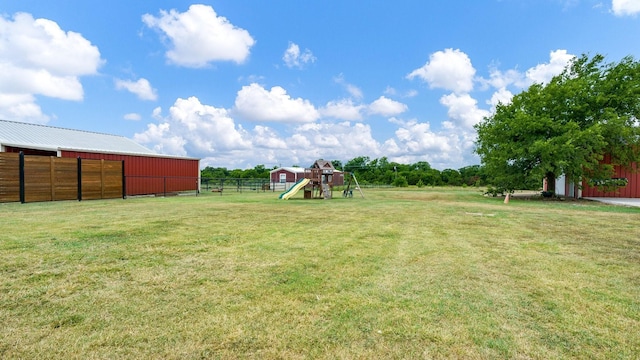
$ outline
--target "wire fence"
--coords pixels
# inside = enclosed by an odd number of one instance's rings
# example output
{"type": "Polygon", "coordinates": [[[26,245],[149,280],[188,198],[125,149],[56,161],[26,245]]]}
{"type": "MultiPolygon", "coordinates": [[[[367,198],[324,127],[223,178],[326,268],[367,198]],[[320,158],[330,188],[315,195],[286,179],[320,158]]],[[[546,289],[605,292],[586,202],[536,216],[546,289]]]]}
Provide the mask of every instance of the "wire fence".
{"type": "MultiPolygon", "coordinates": [[[[280,193],[289,190],[295,183],[289,183],[274,181],[264,178],[210,178],[163,176],[125,176],[126,196],[162,196],[187,195],[192,194],[197,196],[201,193],[217,193],[221,195],[225,193],[266,192],[280,193]]],[[[380,184],[360,184],[360,188],[364,189],[371,188],[389,188],[393,187],[392,185],[380,184]]],[[[347,184],[333,187],[334,191],[341,191],[347,188],[347,184]]]]}

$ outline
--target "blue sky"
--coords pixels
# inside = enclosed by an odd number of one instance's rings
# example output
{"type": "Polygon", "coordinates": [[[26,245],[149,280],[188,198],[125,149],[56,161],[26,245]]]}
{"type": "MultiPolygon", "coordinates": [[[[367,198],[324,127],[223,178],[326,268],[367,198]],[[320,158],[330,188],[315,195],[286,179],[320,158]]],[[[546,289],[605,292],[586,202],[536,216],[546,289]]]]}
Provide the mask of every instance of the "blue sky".
{"type": "Polygon", "coordinates": [[[491,113],[499,101],[505,102],[534,82],[545,82],[560,71],[574,55],[602,53],[612,63],[627,55],[640,59],[640,0],[409,0],[391,1],[336,0],[314,1],[282,0],[274,1],[226,0],[197,2],[173,1],[0,0],[0,119],[123,135],[161,153],[202,158],[201,166],[240,168],[309,165],[318,158],[347,161],[361,155],[409,164],[424,160],[440,170],[480,163],[473,150],[476,135],[473,126],[491,113]]]}

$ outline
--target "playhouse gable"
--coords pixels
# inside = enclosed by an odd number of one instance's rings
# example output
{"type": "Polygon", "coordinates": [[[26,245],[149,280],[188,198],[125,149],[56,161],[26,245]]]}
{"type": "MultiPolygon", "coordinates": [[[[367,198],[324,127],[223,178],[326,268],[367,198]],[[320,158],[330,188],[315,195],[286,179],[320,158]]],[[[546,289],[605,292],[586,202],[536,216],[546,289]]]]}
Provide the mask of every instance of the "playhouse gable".
{"type": "Polygon", "coordinates": [[[315,161],[315,163],[310,167],[313,169],[321,169],[324,174],[331,173],[335,170],[335,169],[331,162],[321,159],[320,159],[315,161]]]}

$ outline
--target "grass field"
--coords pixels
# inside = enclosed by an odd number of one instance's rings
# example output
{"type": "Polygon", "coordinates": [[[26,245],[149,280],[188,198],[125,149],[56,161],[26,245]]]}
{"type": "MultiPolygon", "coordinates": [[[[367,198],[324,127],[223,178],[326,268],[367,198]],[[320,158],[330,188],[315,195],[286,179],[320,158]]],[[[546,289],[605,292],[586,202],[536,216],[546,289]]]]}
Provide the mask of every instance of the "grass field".
{"type": "Polygon", "coordinates": [[[218,358],[293,359],[376,359],[453,358],[476,359],[640,359],[640,209],[574,201],[554,202],[513,199],[506,205],[499,198],[484,198],[477,189],[414,189],[365,190],[366,198],[324,200],[277,200],[278,193],[233,193],[101,201],[0,204],[0,358],[42,359],[145,358],[182,359],[218,358]]]}

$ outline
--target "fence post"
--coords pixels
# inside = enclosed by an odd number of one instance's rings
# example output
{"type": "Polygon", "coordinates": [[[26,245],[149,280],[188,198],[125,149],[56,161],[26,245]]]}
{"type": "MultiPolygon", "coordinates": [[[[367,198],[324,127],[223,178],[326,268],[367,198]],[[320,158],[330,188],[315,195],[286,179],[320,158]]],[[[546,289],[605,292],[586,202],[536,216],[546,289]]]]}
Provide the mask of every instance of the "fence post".
{"type": "Polygon", "coordinates": [[[166,197],[166,177],[167,176],[163,177],[163,189],[164,195],[162,196],[166,197]]]}
{"type": "Polygon", "coordinates": [[[126,199],[126,187],[125,168],[125,160],[122,160],[122,195],[123,199],[126,199]]]}
{"type": "Polygon", "coordinates": [[[77,195],[78,201],[82,201],[82,161],[81,157],[77,157],[77,181],[78,185],[77,187],[78,193],[77,195]]]}
{"type": "Polygon", "coordinates": [[[25,180],[24,165],[25,167],[24,160],[24,152],[20,150],[19,155],[19,193],[20,201],[23,205],[25,202],[25,180]]]}

